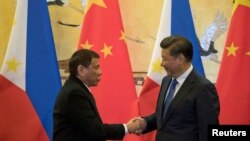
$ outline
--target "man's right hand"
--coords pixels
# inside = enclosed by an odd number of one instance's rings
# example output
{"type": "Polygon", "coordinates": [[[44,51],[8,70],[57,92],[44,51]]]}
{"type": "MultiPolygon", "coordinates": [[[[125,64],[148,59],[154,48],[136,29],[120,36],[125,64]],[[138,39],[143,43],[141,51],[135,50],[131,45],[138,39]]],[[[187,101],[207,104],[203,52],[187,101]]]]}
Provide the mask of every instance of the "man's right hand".
{"type": "Polygon", "coordinates": [[[126,124],[128,129],[128,133],[132,134],[131,133],[138,135],[140,135],[146,128],[147,124],[145,120],[143,118],[139,117],[134,117],[136,118],[133,118],[126,124]]]}

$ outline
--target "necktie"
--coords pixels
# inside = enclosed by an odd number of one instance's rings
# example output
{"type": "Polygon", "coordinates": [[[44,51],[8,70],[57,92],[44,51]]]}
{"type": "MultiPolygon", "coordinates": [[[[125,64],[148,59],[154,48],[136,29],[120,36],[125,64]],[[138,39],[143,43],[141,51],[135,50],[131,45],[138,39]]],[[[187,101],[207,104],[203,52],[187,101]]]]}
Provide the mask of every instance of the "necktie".
{"type": "Polygon", "coordinates": [[[167,111],[171,102],[173,98],[176,86],[177,83],[178,85],[178,81],[175,79],[173,79],[170,85],[169,92],[168,90],[168,95],[166,96],[164,104],[163,119],[165,118],[167,111]]]}

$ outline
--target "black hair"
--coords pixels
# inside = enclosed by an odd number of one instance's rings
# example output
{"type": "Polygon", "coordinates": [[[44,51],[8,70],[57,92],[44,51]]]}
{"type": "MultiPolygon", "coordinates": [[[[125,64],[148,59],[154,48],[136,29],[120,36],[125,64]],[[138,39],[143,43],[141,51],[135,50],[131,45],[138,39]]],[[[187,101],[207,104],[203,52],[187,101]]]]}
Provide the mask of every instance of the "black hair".
{"type": "Polygon", "coordinates": [[[176,35],[178,36],[170,36],[165,38],[161,41],[160,46],[161,48],[166,49],[168,48],[171,56],[177,57],[179,54],[183,54],[187,61],[190,62],[191,62],[193,55],[193,48],[192,44],[187,38],[180,36],[176,35]]]}
{"type": "Polygon", "coordinates": [[[69,70],[70,74],[75,75],[77,75],[78,74],[77,69],[78,65],[81,65],[87,68],[91,63],[93,58],[100,58],[100,56],[95,52],[91,50],[87,49],[79,49],[81,50],[77,50],[71,57],[69,63],[69,70]]]}

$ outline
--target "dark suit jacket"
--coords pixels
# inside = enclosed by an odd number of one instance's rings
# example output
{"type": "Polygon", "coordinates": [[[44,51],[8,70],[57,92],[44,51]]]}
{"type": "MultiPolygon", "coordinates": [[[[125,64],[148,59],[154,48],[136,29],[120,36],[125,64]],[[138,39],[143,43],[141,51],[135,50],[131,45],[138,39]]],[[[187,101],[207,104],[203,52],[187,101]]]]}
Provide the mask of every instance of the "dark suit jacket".
{"type": "Polygon", "coordinates": [[[94,98],[86,86],[77,78],[71,75],[67,81],[66,81],[57,98],[54,108],[53,117],[54,121],[53,138],[54,141],[103,141],[107,139],[117,139],[121,140],[125,134],[125,130],[123,124],[103,124],[97,109],[94,98]]]}
{"type": "Polygon", "coordinates": [[[156,141],[207,141],[207,130],[209,124],[219,124],[218,117],[220,108],[219,107],[219,101],[215,86],[209,81],[203,77],[199,76],[193,69],[184,82],[179,90],[176,94],[170,105],[167,113],[165,119],[162,118],[163,110],[163,106],[165,96],[169,85],[171,81],[171,78],[167,76],[163,79],[158,99],[156,111],[155,113],[145,118],[147,122],[147,128],[145,133],[153,130],[157,129],[156,137],[156,141]]]}

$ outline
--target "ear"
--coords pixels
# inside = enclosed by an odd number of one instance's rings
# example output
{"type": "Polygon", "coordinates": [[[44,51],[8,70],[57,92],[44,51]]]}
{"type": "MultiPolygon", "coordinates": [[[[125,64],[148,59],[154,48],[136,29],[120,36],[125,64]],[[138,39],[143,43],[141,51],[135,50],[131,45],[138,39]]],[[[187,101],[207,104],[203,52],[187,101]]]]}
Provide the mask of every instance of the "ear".
{"type": "Polygon", "coordinates": [[[183,54],[180,54],[176,57],[178,57],[178,62],[179,64],[183,64],[186,60],[183,54]]]}
{"type": "Polygon", "coordinates": [[[78,75],[83,76],[86,74],[87,70],[87,68],[82,65],[78,65],[77,69],[78,73],[78,75]]]}

